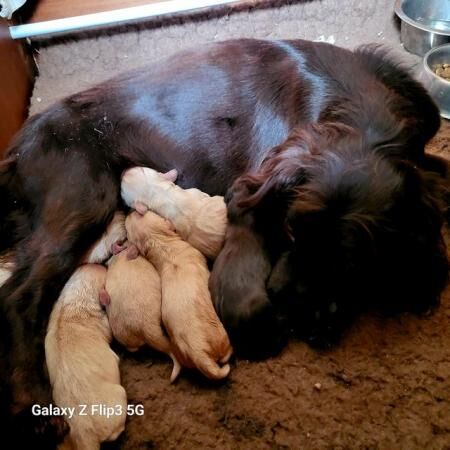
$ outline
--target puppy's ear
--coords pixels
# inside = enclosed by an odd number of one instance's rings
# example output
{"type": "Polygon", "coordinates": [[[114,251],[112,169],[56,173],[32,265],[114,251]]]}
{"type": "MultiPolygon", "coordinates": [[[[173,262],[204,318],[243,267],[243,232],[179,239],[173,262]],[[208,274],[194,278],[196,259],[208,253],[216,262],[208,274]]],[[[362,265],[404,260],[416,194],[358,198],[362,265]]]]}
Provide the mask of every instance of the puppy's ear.
{"type": "Polygon", "coordinates": [[[173,169],[165,173],[162,173],[163,178],[173,183],[175,182],[178,176],[178,173],[176,169],[173,169]]]}

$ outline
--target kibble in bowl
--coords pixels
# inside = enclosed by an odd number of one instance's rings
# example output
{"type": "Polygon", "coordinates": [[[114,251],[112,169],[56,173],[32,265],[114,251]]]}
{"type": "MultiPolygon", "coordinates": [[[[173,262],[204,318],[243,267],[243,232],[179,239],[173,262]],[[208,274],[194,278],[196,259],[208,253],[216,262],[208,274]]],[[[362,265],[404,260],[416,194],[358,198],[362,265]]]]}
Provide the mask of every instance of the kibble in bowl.
{"type": "Polygon", "coordinates": [[[450,119],[450,43],[433,48],[424,57],[422,69],[420,76],[421,80],[433,98],[439,108],[441,116],[447,119],[450,119]]]}
{"type": "Polygon", "coordinates": [[[433,72],[438,76],[448,81],[450,81],[450,63],[442,63],[438,64],[434,64],[432,67],[433,72]]]}

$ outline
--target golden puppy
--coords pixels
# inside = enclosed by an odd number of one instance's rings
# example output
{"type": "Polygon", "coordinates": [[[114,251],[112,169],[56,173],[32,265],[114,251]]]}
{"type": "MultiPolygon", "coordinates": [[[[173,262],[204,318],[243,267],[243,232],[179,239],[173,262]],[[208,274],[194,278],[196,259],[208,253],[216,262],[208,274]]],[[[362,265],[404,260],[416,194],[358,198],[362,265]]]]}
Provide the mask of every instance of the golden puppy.
{"type": "Polygon", "coordinates": [[[162,320],[173,344],[176,357],[184,367],[196,367],[206,376],[213,379],[220,379],[229,375],[230,367],[227,363],[232,353],[232,349],[226,332],[213,307],[208,287],[209,272],[207,268],[205,257],[188,243],[182,240],[174,230],[170,222],[149,211],[143,217],[135,212],[126,218],[126,227],[129,239],[136,245],[141,253],[154,264],[161,277],[162,299],[162,320]],[[225,364],[222,368],[218,363],[225,364]]]}
{"type": "Polygon", "coordinates": [[[108,264],[106,284],[107,297],[101,296],[102,303],[105,305],[113,335],[117,340],[131,351],[133,351],[146,344],[159,351],[167,354],[172,358],[174,365],[170,379],[172,383],[177,377],[181,368],[173,354],[171,343],[163,328],[161,317],[161,288],[160,277],[152,264],[141,256],[137,256],[137,249],[133,246],[110,258],[108,264]]]}
{"type": "Polygon", "coordinates": [[[177,172],[173,170],[164,174],[159,173],[152,169],[141,167],[136,167],[126,171],[123,176],[121,187],[121,195],[127,205],[134,208],[142,214],[149,209],[172,222],[179,235],[207,257],[213,259],[217,256],[223,245],[227,223],[227,210],[223,197],[219,196],[211,197],[197,189],[183,189],[173,183],[176,178],[177,172]]]}
{"type": "Polygon", "coordinates": [[[7,252],[0,255],[0,287],[7,281],[12,274],[14,268],[13,257],[12,253],[7,252]]]}
{"type": "Polygon", "coordinates": [[[46,360],[55,403],[59,408],[65,408],[65,415],[71,429],[63,447],[84,450],[99,450],[101,442],[115,440],[124,429],[127,409],[126,392],[120,384],[119,359],[109,346],[112,336],[107,317],[99,302],[99,294],[105,287],[106,269],[100,265],[88,264],[77,269],[65,286],[52,312],[45,341],[46,360]]]}
{"type": "Polygon", "coordinates": [[[92,263],[99,264],[103,263],[111,257],[111,255],[116,254],[124,248],[123,245],[126,239],[125,220],[125,214],[120,211],[116,211],[112,220],[103,234],[93,246],[92,246],[83,259],[83,263],[92,263]]]}

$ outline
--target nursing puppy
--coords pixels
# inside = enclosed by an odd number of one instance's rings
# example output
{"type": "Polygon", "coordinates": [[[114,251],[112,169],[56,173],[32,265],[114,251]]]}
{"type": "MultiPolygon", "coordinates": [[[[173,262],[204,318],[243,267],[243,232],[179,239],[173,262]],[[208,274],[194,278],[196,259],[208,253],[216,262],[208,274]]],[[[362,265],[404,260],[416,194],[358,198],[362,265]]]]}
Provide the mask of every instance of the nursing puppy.
{"type": "Polygon", "coordinates": [[[170,222],[148,210],[144,217],[135,212],[126,218],[126,228],[130,241],[135,243],[141,253],[154,264],[161,278],[162,298],[162,320],[173,344],[176,357],[184,367],[198,368],[207,378],[220,379],[229,375],[230,367],[227,363],[232,353],[232,349],[227,334],[214,310],[208,288],[209,273],[204,256],[177,235],[170,222]],[[220,367],[219,363],[226,365],[220,367]]]}
{"type": "Polygon", "coordinates": [[[197,189],[183,189],[173,183],[178,175],[175,169],[163,174],[152,169],[143,167],[136,167],[126,171],[123,176],[121,186],[121,195],[127,205],[136,209],[142,214],[149,209],[172,222],[178,234],[186,241],[208,258],[215,259],[223,245],[227,223],[227,214],[225,202],[222,196],[211,196],[197,189]]]}
{"type": "Polygon", "coordinates": [[[79,267],[65,286],[51,314],[45,343],[46,359],[55,404],[60,407],[75,407],[73,417],[66,416],[71,430],[64,444],[68,448],[74,448],[78,450],[92,450],[99,449],[102,442],[115,440],[125,428],[127,403],[125,390],[120,384],[119,359],[109,346],[112,336],[107,317],[99,302],[99,294],[105,287],[106,269],[99,265],[90,264],[79,267]],[[114,414],[108,417],[91,410],[92,405],[103,405],[114,408],[114,414]],[[84,416],[80,414],[80,405],[87,405],[84,416]]]}
{"type": "Polygon", "coordinates": [[[106,279],[106,295],[102,293],[100,298],[106,309],[113,336],[131,352],[146,344],[158,351],[168,354],[172,358],[174,365],[170,379],[172,383],[177,377],[181,368],[173,353],[171,344],[162,326],[161,313],[161,284],[159,275],[153,265],[143,257],[137,255],[137,249],[133,246],[110,258],[108,262],[108,267],[106,279]]]}
{"type": "Polygon", "coordinates": [[[11,253],[5,253],[0,255],[0,286],[1,286],[8,280],[12,273],[14,268],[13,257],[11,253]]]}

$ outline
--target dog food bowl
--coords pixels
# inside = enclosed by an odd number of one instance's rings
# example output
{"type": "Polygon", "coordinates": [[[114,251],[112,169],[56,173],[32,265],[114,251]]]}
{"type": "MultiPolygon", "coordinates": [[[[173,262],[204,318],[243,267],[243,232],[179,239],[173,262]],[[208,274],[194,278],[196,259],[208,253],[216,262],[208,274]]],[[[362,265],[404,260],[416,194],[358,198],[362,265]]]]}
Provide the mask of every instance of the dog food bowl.
{"type": "Polygon", "coordinates": [[[401,20],[401,39],[405,49],[412,53],[422,56],[434,47],[439,46],[443,44],[450,43],[450,0],[396,0],[395,7],[395,12],[401,20]]]}
{"type": "Polygon", "coordinates": [[[450,82],[435,73],[433,67],[437,65],[450,64],[450,44],[446,44],[430,50],[424,57],[423,64],[423,73],[422,80],[440,109],[441,116],[447,119],[450,119],[450,82]]]}

